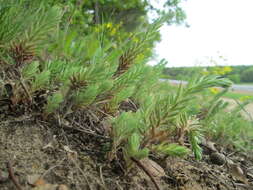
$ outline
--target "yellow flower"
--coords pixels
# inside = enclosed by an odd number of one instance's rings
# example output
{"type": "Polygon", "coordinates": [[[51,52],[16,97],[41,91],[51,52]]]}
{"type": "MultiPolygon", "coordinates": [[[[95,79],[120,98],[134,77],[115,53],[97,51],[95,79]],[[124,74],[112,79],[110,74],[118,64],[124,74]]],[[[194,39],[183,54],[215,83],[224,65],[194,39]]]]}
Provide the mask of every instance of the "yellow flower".
{"type": "Polygon", "coordinates": [[[214,70],[213,73],[214,74],[216,75],[220,74],[219,71],[214,70]]]}
{"type": "Polygon", "coordinates": [[[223,69],[225,73],[228,73],[232,71],[232,68],[229,66],[225,66],[223,69]]]}
{"type": "Polygon", "coordinates": [[[112,36],[116,34],[116,28],[113,28],[110,32],[111,37],[112,36]]]}
{"type": "Polygon", "coordinates": [[[98,33],[100,31],[99,27],[95,27],[95,32],[98,33]]]}
{"type": "Polygon", "coordinates": [[[211,73],[207,71],[202,71],[202,73],[201,71],[202,75],[209,75],[211,73]]]}
{"type": "Polygon", "coordinates": [[[224,75],[231,72],[232,70],[232,68],[228,66],[224,66],[226,67],[215,67],[212,72],[214,74],[220,75],[224,75]]]}
{"type": "Polygon", "coordinates": [[[105,25],[107,29],[108,28],[112,28],[112,23],[110,22],[105,25]]]}
{"type": "Polygon", "coordinates": [[[134,37],[133,40],[136,44],[137,43],[139,42],[139,39],[136,37],[134,37]]]}
{"type": "Polygon", "coordinates": [[[209,88],[210,92],[213,94],[217,94],[219,91],[219,89],[214,87],[213,88],[209,88]]]}
{"type": "Polygon", "coordinates": [[[243,96],[238,99],[243,102],[248,100],[252,97],[248,96],[243,96]]]}
{"type": "Polygon", "coordinates": [[[145,58],[144,54],[139,54],[136,59],[138,61],[140,61],[144,59],[145,58]]]}

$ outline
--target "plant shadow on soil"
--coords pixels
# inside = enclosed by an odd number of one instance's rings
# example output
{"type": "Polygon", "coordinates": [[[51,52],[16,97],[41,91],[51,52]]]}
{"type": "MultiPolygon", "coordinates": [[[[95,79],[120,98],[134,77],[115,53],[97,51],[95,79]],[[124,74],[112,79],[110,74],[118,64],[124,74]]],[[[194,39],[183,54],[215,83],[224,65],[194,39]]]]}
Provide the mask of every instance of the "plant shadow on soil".
{"type": "MultiPolygon", "coordinates": [[[[97,135],[84,133],[80,129],[62,128],[55,124],[38,121],[34,119],[21,119],[22,121],[12,118],[0,121],[0,177],[8,174],[6,162],[11,161],[15,175],[23,189],[33,189],[28,183],[29,176],[37,175],[42,176],[47,183],[54,184],[63,184],[67,185],[68,189],[78,190],[93,189],[134,189],[138,190],[145,189],[156,189],[153,184],[143,171],[135,167],[128,172],[124,169],[122,160],[110,162],[106,158],[105,147],[107,139],[97,135]]],[[[175,158],[169,157],[164,161],[154,160],[165,169],[166,176],[156,179],[161,189],[182,190],[200,190],[253,189],[250,185],[246,185],[239,181],[235,181],[225,166],[219,166],[211,163],[208,155],[204,153],[202,161],[197,161],[191,156],[184,158],[175,158]]],[[[241,164],[242,168],[248,168],[253,166],[253,157],[245,154],[232,152],[232,160],[241,164]]],[[[16,189],[11,180],[8,180],[4,182],[0,182],[0,190],[16,189]]],[[[251,185],[253,180],[252,175],[247,177],[251,185]]],[[[224,154],[231,155],[230,151],[224,151],[224,154]]]]}

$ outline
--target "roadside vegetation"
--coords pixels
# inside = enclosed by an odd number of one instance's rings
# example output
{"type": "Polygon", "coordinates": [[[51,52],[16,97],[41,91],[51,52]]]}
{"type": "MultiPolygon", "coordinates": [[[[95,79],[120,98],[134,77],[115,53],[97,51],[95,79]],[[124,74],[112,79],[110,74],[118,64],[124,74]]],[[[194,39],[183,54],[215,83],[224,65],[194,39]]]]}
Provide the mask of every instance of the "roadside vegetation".
{"type": "Polygon", "coordinates": [[[115,1],[115,10],[109,1],[97,1],[93,4],[76,1],[71,2],[59,1],[33,1],[27,0],[21,1],[12,0],[8,1],[0,1],[0,91],[1,123],[25,116],[32,118],[35,124],[40,123],[56,126],[58,132],[63,130],[70,131],[75,131],[75,135],[79,134],[85,143],[98,144],[96,156],[113,168],[116,162],[126,174],[132,169],[140,168],[149,176],[157,189],[160,189],[152,175],[147,170],[148,164],[143,164],[142,160],[164,160],[169,157],[182,157],[193,156],[195,160],[203,159],[203,140],[210,140],[226,148],[234,150],[248,152],[252,151],[253,128],[252,123],[241,116],[240,112],[249,102],[245,100],[243,104],[228,112],[226,109],[229,104],[220,99],[232,83],[229,79],[220,76],[216,73],[210,73],[192,78],[186,86],[181,85],[176,88],[159,81],[161,75],[165,69],[166,62],[162,60],[153,67],[147,65],[148,60],[152,57],[154,44],[159,38],[159,28],[166,23],[181,23],[185,16],[176,2],[172,3],[168,1],[166,6],[170,7],[169,11],[160,13],[160,17],[150,23],[144,15],[147,5],[140,1],[130,1],[121,7],[120,1],[115,1]],[[137,25],[129,25],[122,14],[137,6],[139,9],[134,19],[140,19],[137,25]],[[122,15],[122,20],[115,20],[105,14],[99,15],[99,6],[104,14],[113,9],[116,15],[122,15]],[[225,90],[211,95],[210,89],[222,86],[225,90]],[[98,137],[99,141],[92,140],[94,136],[98,137]]]}
{"type": "Polygon", "coordinates": [[[233,92],[226,92],[228,93],[224,94],[224,97],[230,98],[242,101],[249,100],[253,101],[253,97],[251,93],[247,94],[248,93],[241,93],[235,92],[231,91],[233,92]]]}
{"type": "MultiPolygon", "coordinates": [[[[219,63],[217,63],[217,66],[201,67],[202,66],[196,67],[172,67],[164,68],[162,78],[181,80],[189,81],[192,76],[202,74],[207,74],[211,73],[221,75],[219,76],[227,78],[237,84],[252,84],[253,82],[253,67],[251,66],[219,66],[218,67],[219,63]]],[[[209,63],[212,65],[212,62],[209,63]]]]}

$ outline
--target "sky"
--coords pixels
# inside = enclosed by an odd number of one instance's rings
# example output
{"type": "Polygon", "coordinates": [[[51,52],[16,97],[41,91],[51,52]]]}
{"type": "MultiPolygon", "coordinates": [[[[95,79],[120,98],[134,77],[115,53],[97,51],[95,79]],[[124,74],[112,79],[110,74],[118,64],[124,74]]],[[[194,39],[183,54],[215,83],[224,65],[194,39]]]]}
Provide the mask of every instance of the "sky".
{"type": "Polygon", "coordinates": [[[182,6],[186,13],[187,17],[187,22],[190,26],[189,28],[182,26],[163,26],[160,31],[162,36],[161,42],[157,44],[155,50],[157,55],[156,62],[164,57],[168,62],[167,67],[173,67],[203,65],[212,65],[216,64],[221,65],[253,65],[253,0],[188,0],[182,3],[182,6]],[[215,63],[209,61],[212,59],[215,63]]]}

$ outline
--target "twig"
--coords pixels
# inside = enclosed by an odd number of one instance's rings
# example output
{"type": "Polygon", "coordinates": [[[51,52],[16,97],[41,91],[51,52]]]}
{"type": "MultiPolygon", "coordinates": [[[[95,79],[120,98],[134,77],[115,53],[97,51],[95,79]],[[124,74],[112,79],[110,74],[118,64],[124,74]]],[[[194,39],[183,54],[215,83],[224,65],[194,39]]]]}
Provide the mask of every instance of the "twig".
{"type": "Polygon", "coordinates": [[[236,187],[237,186],[246,188],[250,188],[250,185],[239,183],[234,183],[236,187]]]}
{"type": "Polygon", "coordinates": [[[240,107],[248,116],[251,121],[252,123],[253,121],[253,119],[251,115],[245,108],[238,100],[234,99],[234,100],[240,107]]]}
{"type": "Polygon", "coordinates": [[[112,115],[106,113],[100,109],[98,108],[96,108],[96,110],[105,115],[109,117],[112,117],[112,115]]]}
{"type": "Polygon", "coordinates": [[[29,99],[30,103],[32,102],[32,98],[24,83],[22,79],[20,79],[20,83],[24,91],[29,99]]]}
{"type": "Polygon", "coordinates": [[[135,110],[139,110],[138,109],[135,103],[129,98],[128,101],[133,105],[135,110]]]}
{"type": "Polygon", "coordinates": [[[7,162],[7,166],[9,174],[10,179],[11,179],[16,187],[16,189],[21,190],[22,190],[22,188],[18,181],[17,180],[14,174],[13,168],[11,162],[7,162]]]}
{"type": "Polygon", "coordinates": [[[228,158],[235,154],[239,152],[240,151],[235,151],[227,155],[228,158]]]}
{"type": "Polygon", "coordinates": [[[8,120],[6,121],[1,121],[1,123],[5,125],[14,124],[23,123],[27,123],[35,120],[31,117],[33,116],[26,116],[28,117],[24,116],[26,117],[21,117],[15,118],[9,121],[8,120]]]}
{"type": "Polygon", "coordinates": [[[105,182],[103,177],[102,166],[99,167],[100,171],[100,176],[103,186],[104,184],[104,189],[107,189],[106,186],[105,182]]]}
{"type": "Polygon", "coordinates": [[[80,124],[74,121],[74,125],[75,123],[76,125],[81,128],[78,128],[72,127],[62,123],[61,126],[65,129],[77,131],[92,135],[98,137],[105,139],[109,139],[109,137],[104,136],[97,134],[94,132],[90,130],[89,132],[89,130],[85,130],[83,126],[80,124]]]}
{"type": "Polygon", "coordinates": [[[39,179],[43,179],[48,173],[57,167],[58,167],[62,164],[65,159],[64,157],[58,164],[53,166],[43,173],[39,178],[39,179]]]}
{"type": "Polygon", "coordinates": [[[149,177],[155,186],[157,190],[160,190],[160,188],[157,183],[153,176],[152,175],[144,165],[138,160],[132,157],[131,156],[131,160],[136,163],[136,165],[144,171],[149,177]]]}
{"type": "Polygon", "coordinates": [[[70,159],[75,166],[82,174],[85,179],[85,180],[87,183],[89,189],[92,190],[92,187],[90,185],[86,175],[84,172],[79,166],[74,159],[70,157],[70,159]]]}

